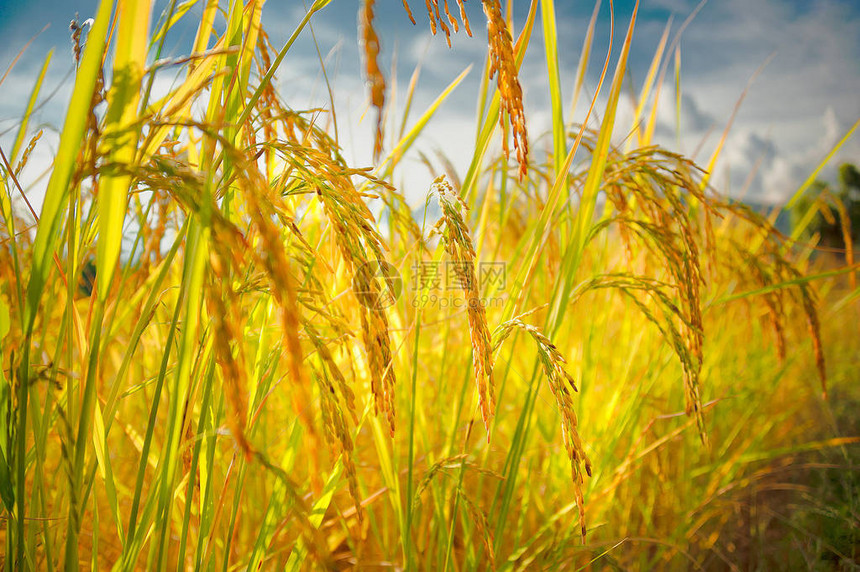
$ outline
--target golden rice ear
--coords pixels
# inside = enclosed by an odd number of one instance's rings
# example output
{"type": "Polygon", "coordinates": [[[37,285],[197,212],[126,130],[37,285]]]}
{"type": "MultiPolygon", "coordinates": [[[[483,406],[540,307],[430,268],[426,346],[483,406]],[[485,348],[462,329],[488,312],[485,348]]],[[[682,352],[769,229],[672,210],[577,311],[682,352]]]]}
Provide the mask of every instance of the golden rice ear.
{"type": "Polygon", "coordinates": [[[566,369],[566,361],[557,348],[537,327],[523,322],[522,315],[501,324],[493,333],[493,351],[498,350],[501,345],[510,335],[515,328],[526,332],[537,344],[538,357],[557,405],[561,417],[562,439],[571,464],[571,477],[574,487],[574,492],[579,512],[582,541],[586,542],[586,519],[583,488],[584,482],[583,472],[591,477],[591,463],[584,449],[578,430],[578,421],[573,405],[571,391],[578,391],[573,379],[566,369]]]}
{"type": "MultiPolygon", "coordinates": [[[[518,161],[520,180],[526,175],[528,170],[528,141],[522,97],[522,91],[518,76],[518,72],[514,54],[512,38],[501,12],[499,0],[485,0],[482,4],[487,17],[488,41],[490,56],[490,65],[489,76],[491,80],[497,73],[497,84],[502,102],[503,112],[499,116],[500,125],[504,132],[504,115],[508,115],[513,131],[513,139],[518,161]]],[[[505,155],[509,156],[507,138],[503,135],[502,142],[505,155]]]]}
{"type": "Polygon", "coordinates": [[[248,412],[246,371],[243,362],[242,347],[237,342],[238,336],[236,326],[224,299],[232,301],[232,293],[227,288],[217,285],[230,281],[218,270],[224,262],[220,255],[213,251],[213,258],[222,259],[212,265],[215,270],[208,288],[206,299],[212,320],[213,329],[214,349],[217,356],[216,360],[220,367],[227,406],[227,421],[229,429],[246,460],[251,460],[254,450],[245,433],[248,412]],[[237,357],[232,356],[234,344],[239,352],[237,357]]]}
{"type": "MultiPolygon", "coordinates": [[[[39,129],[34,136],[33,136],[25,149],[21,158],[14,168],[14,176],[18,178],[28,162],[31,154],[36,145],[43,135],[43,129],[39,129]]],[[[12,158],[13,162],[14,158],[12,158]]]]}
{"type": "MultiPolygon", "coordinates": [[[[391,352],[388,321],[384,311],[378,304],[366,305],[362,303],[360,313],[362,328],[362,337],[366,352],[371,378],[371,390],[374,397],[375,412],[385,414],[390,434],[393,438],[395,431],[395,392],[396,378],[393,367],[393,357],[391,352]]],[[[381,288],[376,278],[367,273],[367,265],[356,268],[354,291],[364,293],[365,299],[379,300],[381,296],[381,288]]]]}
{"type": "MultiPolygon", "coordinates": [[[[452,26],[455,33],[459,31],[459,24],[456,19],[452,14],[449,7],[448,0],[442,0],[443,4],[443,11],[440,11],[439,4],[439,0],[425,0],[431,28],[431,33],[435,35],[437,32],[437,27],[444,32],[448,46],[451,47],[450,35],[452,26]]],[[[457,0],[461,19],[466,33],[470,36],[472,35],[470,25],[465,10],[463,0],[457,0]]],[[[404,0],[404,6],[409,14],[410,19],[415,23],[406,1],[404,0]]]]}
{"type": "Polygon", "coordinates": [[[462,275],[460,286],[466,298],[476,384],[483,421],[489,437],[489,423],[495,411],[495,402],[493,372],[493,350],[484,306],[477,288],[478,283],[474,268],[476,255],[468,228],[463,217],[463,212],[467,207],[442,175],[434,181],[431,191],[437,194],[443,217],[436,226],[444,225],[443,239],[446,251],[452,260],[461,266],[462,275]]]}
{"type": "MultiPolygon", "coordinates": [[[[376,412],[386,415],[390,432],[393,436],[395,428],[395,394],[396,376],[392,361],[393,356],[389,334],[389,324],[384,308],[377,304],[367,302],[382,299],[386,287],[390,289],[394,286],[387,280],[382,280],[375,276],[371,269],[385,260],[384,251],[386,247],[381,236],[376,229],[376,223],[361,194],[350,179],[351,175],[368,176],[360,170],[344,171],[341,166],[332,162],[330,157],[316,153],[309,153],[306,161],[315,163],[320,170],[325,172],[327,184],[320,183],[314,190],[332,230],[334,239],[349,274],[352,274],[352,290],[357,299],[362,328],[362,340],[364,344],[376,412]]],[[[383,185],[383,182],[370,178],[375,185],[383,185]]]]}
{"type": "Polygon", "coordinates": [[[693,164],[679,156],[654,147],[647,147],[623,155],[612,149],[606,171],[606,195],[617,213],[603,224],[617,224],[629,254],[636,241],[665,268],[666,278],[658,281],[642,276],[623,274],[597,276],[587,287],[609,287],[618,289],[633,300],[646,317],[658,326],[675,351],[682,364],[687,415],[694,415],[701,439],[706,445],[707,437],[700,388],[704,341],[701,289],[704,282],[700,249],[696,239],[699,225],[684,197],[686,192],[703,206],[703,217],[711,216],[712,205],[701,189],[698,171],[693,164]],[[652,304],[659,308],[664,320],[653,314],[652,304]]]}
{"type": "Polygon", "coordinates": [[[456,0],[460,11],[460,16],[466,32],[468,36],[472,37],[472,33],[469,21],[467,17],[464,5],[464,0],[456,0]]]}
{"type": "Polygon", "coordinates": [[[382,149],[383,131],[383,109],[385,101],[386,82],[379,66],[379,59],[380,47],[379,40],[373,26],[375,0],[363,0],[360,15],[360,25],[361,41],[365,70],[365,77],[370,94],[370,100],[377,113],[376,131],[374,141],[374,162],[378,161],[382,149]]]}
{"type": "Polygon", "coordinates": [[[752,232],[759,235],[763,233],[766,238],[760,242],[761,235],[752,243],[757,246],[750,251],[749,244],[731,240],[728,249],[722,249],[718,253],[731,261],[737,276],[743,280],[752,278],[750,288],[766,290],[775,284],[795,283],[794,288],[782,288],[763,293],[760,298],[764,302],[776,340],[777,355],[782,359],[786,352],[785,330],[789,314],[789,306],[800,309],[805,317],[823,397],[827,398],[827,370],[818,312],[819,304],[813,285],[801,280],[802,274],[787,256],[783,237],[767,218],[740,202],[714,201],[718,208],[749,224],[752,232]]]}
{"type": "MultiPolygon", "coordinates": [[[[374,161],[377,161],[381,152],[383,136],[382,111],[384,105],[386,84],[384,77],[380,69],[378,59],[380,51],[379,40],[373,26],[375,0],[363,0],[360,12],[360,22],[361,41],[364,60],[366,80],[370,91],[371,103],[377,110],[377,122],[374,146],[374,161]]],[[[437,26],[444,32],[448,46],[451,47],[451,26],[456,34],[459,30],[459,23],[451,12],[449,7],[448,0],[443,0],[443,11],[440,11],[439,0],[426,0],[426,6],[428,13],[432,34],[437,34],[437,26]]],[[[461,19],[466,32],[470,36],[472,35],[470,25],[463,4],[464,0],[457,0],[461,19]]],[[[412,24],[417,24],[407,1],[402,0],[403,6],[412,24]]]]}
{"type": "Polygon", "coordinates": [[[408,4],[407,0],[402,0],[402,1],[404,8],[407,12],[409,18],[413,25],[417,24],[416,23],[410,8],[408,4]]]}
{"type": "Polygon", "coordinates": [[[335,453],[340,454],[346,474],[349,494],[353,501],[359,523],[363,522],[363,514],[355,464],[353,458],[354,443],[349,429],[345,412],[334,385],[324,370],[313,370],[314,376],[318,384],[320,392],[320,407],[325,431],[329,445],[335,453]]]}

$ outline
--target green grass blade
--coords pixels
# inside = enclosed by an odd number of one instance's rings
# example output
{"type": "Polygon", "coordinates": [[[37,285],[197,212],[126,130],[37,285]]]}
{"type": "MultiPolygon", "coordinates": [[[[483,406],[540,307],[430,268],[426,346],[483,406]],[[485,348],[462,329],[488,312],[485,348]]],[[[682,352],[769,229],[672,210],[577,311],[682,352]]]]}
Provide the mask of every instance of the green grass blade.
{"type": "MultiPolygon", "coordinates": [[[[475,149],[472,160],[462,184],[460,191],[461,197],[471,197],[476,188],[484,158],[499,120],[501,101],[500,95],[496,89],[490,103],[482,125],[479,129],[479,135],[475,143],[475,149]]],[[[537,2],[533,0],[522,30],[514,45],[516,68],[520,69],[534,28],[534,24],[536,20],[537,2]]]]}
{"type": "Polygon", "coordinates": [[[406,566],[413,566],[413,559],[414,543],[412,538],[413,508],[415,440],[415,422],[416,416],[417,386],[419,339],[421,328],[421,315],[420,310],[416,310],[414,329],[414,340],[410,401],[411,402],[409,423],[407,467],[406,510],[406,526],[404,543],[406,551],[406,566]]]}
{"type": "Polygon", "coordinates": [[[552,337],[559,326],[572,290],[575,278],[592,224],[596,204],[608,156],[618,106],[639,5],[638,0],[634,6],[624,44],[617,64],[596,146],[592,154],[592,160],[582,192],[582,196],[570,240],[568,244],[560,275],[560,281],[557,286],[547,321],[546,332],[552,337]]]}
{"type": "Polygon", "coordinates": [[[554,0],[541,0],[541,12],[545,53],[547,68],[547,77],[550,91],[553,146],[554,174],[556,175],[562,170],[566,153],[566,132],[563,114],[560,77],[558,60],[557,31],[554,0]]]}
{"type": "Polygon", "coordinates": [[[400,139],[387,155],[379,164],[384,167],[386,172],[390,171],[391,165],[395,164],[412,145],[443,103],[468,74],[471,69],[471,65],[465,68],[436,98],[424,112],[418,120],[400,139]]]}
{"type": "MultiPolygon", "coordinates": [[[[12,476],[12,468],[7,460],[11,457],[11,443],[7,443],[10,427],[7,426],[6,417],[12,406],[12,387],[5,375],[2,354],[0,350],[0,414],[4,418],[0,422],[3,431],[0,431],[0,496],[8,514],[13,514],[15,502],[15,491],[12,476]]],[[[0,349],[4,347],[4,339],[11,329],[10,310],[4,300],[0,299],[0,349]]]]}
{"type": "Polygon", "coordinates": [[[196,479],[200,462],[200,456],[203,440],[199,437],[205,434],[206,427],[209,422],[209,413],[211,409],[211,402],[212,388],[214,384],[214,362],[210,362],[208,369],[203,382],[203,394],[201,402],[201,411],[196,430],[197,439],[195,440],[185,497],[185,508],[180,536],[180,544],[177,561],[181,563],[185,561],[186,548],[189,537],[189,530],[193,505],[193,497],[198,483],[196,479]]]}
{"type": "Polygon", "coordinates": [[[168,31],[192,8],[197,4],[199,0],[187,0],[178,6],[171,12],[167,18],[163,18],[162,24],[152,36],[149,43],[151,49],[164,40],[168,31]]]}
{"type": "Polygon", "coordinates": [[[82,492],[89,485],[85,482],[85,464],[87,446],[90,441],[94,423],[93,419],[96,406],[96,384],[101,346],[101,325],[104,311],[101,304],[97,304],[94,313],[88,346],[89,355],[87,360],[86,373],[79,413],[77,431],[75,435],[71,481],[72,489],[76,502],[70,502],[66,536],[65,566],[66,570],[75,570],[79,567],[78,556],[78,539],[83,519],[85,504],[82,492]]]}
{"type": "Polygon", "coordinates": [[[164,564],[170,537],[168,531],[171,527],[175,480],[179,464],[179,445],[183,418],[181,409],[189,391],[193,362],[197,353],[197,338],[201,322],[201,308],[206,264],[209,257],[208,252],[209,232],[194,220],[189,228],[189,240],[186,247],[182,289],[186,292],[183,304],[183,327],[180,333],[177,357],[169,406],[167,427],[160,465],[157,518],[156,523],[157,537],[157,560],[160,568],[164,564]]]}
{"type": "MultiPolygon", "coordinates": [[[[584,83],[587,69],[590,58],[596,24],[597,19],[601,5],[601,0],[597,0],[595,3],[580,53],[580,55],[575,76],[575,81],[573,95],[571,101],[571,109],[570,116],[573,117],[582,87],[584,83]]],[[[611,38],[610,40],[610,51],[611,49],[611,38]]]]}
{"type": "MultiPolygon", "coordinates": [[[[132,164],[137,150],[138,142],[137,111],[147,51],[147,40],[151,7],[149,2],[144,0],[128,0],[120,4],[118,29],[114,60],[113,75],[114,82],[108,94],[109,105],[103,130],[103,138],[107,141],[108,160],[118,165],[120,169],[132,164]]],[[[132,179],[129,174],[108,172],[102,177],[99,194],[99,236],[97,256],[97,289],[100,301],[104,303],[107,298],[122,246],[122,233],[128,196],[132,179]]]]}
{"type": "MultiPolygon", "coordinates": [[[[671,17],[667,23],[647,73],[645,81],[638,97],[634,114],[632,127],[637,138],[640,146],[650,145],[653,132],[653,124],[659,104],[659,97],[662,84],[662,74],[660,82],[656,82],[658,70],[662,61],[672,23],[671,17]],[[655,96],[648,128],[643,136],[641,125],[644,108],[651,94],[651,89],[655,87],[655,96]]],[[[627,149],[631,149],[633,142],[632,137],[627,140],[627,149]]]]}
{"type": "Polygon", "coordinates": [[[53,55],[53,48],[48,53],[32,90],[16,138],[9,156],[9,162],[14,165],[25,139],[28,125],[33,112],[47,71],[53,55]]]}
{"type": "Polygon", "coordinates": [[[79,152],[87,122],[89,110],[106,47],[106,37],[113,2],[102,0],[92,27],[89,32],[87,44],[81,61],[50,178],[47,186],[38,228],[33,248],[32,268],[27,289],[27,302],[24,312],[23,321],[26,333],[32,332],[57,240],[62,214],[61,208],[69,194],[69,185],[77,156],[79,152]]]}
{"type": "Polygon", "coordinates": [[[287,53],[313,15],[328,5],[333,0],[316,0],[314,2],[274,60],[264,76],[260,81],[259,85],[255,91],[245,103],[244,110],[236,122],[236,125],[241,126],[246,122],[253,111],[260,97],[273,78],[274,74],[282,62],[287,53]]]}
{"type": "Polygon", "coordinates": [[[853,272],[860,268],[860,263],[854,265],[845,267],[834,270],[804,276],[791,280],[784,281],[769,285],[765,287],[749,291],[742,292],[722,297],[712,302],[710,305],[719,305],[738,300],[770,293],[783,289],[807,283],[837,276],[853,272]]]}
{"type": "Polygon", "coordinates": [[[614,37],[614,12],[612,12],[610,42],[600,79],[588,112],[575,141],[567,156],[562,170],[555,175],[554,183],[535,227],[539,231],[532,233],[529,239],[529,245],[523,257],[527,264],[521,265],[513,284],[510,295],[503,314],[503,321],[511,319],[517,312],[518,303],[523,294],[523,289],[526,283],[527,277],[531,275],[539,260],[538,254],[540,249],[547,239],[551,227],[549,223],[562,196],[567,189],[567,174],[571,167],[585,131],[586,126],[599,96],[608,70],[611,55],[612,37],[614,37]]]}
{"type": "Polygon", "coordinates": [[[107,445],[105,426],[100,406],[96,403],[94,408],[95,414],[94,418],[93,439],[94,450],[98,465],[101,477],[105,485],[105,491],[111,513],[115,523],[117,533],[119,538],[123,538],[123,529],[121,520],[115,480],[111,461],[110,452],[107,445]]]}
{"type": "Polygon", "coordinates": [[[786,208],[793,208],[807,190],[817,178],[819,174],[840,149],[853,135],[860,125],[860,120],[857,120],[852,126],[838,142],[834,146],[822,160],[809,176],[793,195],[786,205],[786,208]]]}
{"type": "MultiPolygon", "coordinates": [[[[184,294],[181,290],[174,309],[172,321],[167,332],[164,351],[153,394],[152,404],[149,409],[149,417],[146,427],[146,432],[143,442],[140,461],[137,473],[133,498],[129,514],[129,520],[127,537],[123,549],[122,563],[125,569],[133,568],[142,540],[142,534],[137,532],[138,524],[138,510],[146,477],[146,473],[153,436],[158,424],[158,413],[162,390],[171,358],[171,352],[174,346],[174,338],[177,334],[184,300],[184,294]]],[[[151,494],[151,498],[155,498],[155,494],[151,494]]]]}

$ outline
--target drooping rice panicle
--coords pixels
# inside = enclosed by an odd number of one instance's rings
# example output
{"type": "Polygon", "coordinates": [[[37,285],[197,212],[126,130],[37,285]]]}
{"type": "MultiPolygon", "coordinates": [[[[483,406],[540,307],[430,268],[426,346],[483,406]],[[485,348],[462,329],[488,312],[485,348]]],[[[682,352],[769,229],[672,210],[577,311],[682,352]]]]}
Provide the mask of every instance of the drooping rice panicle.
{"type": "Polygon", "coordinates": [[[14,175],[18,177],[27,164],[31,154],[36,145],[41,138],[44,131],[43,129],[39,129],[29,142],[17,164],[16,163],[14,175]]]}
{"type": "Polygon", "coordinates": [[[246,371],[244,364],[242,345],[237,343],[237,334],[235,325],[239,322],[227,306],[235,304],[235,294],[230,291],[232,279],[228,261],[216,248],[211,254],[213,271],[208,288],[207,302],[212,322],[216,360],[220,367],[225,395],[228,406],[227,417],[228,425],[240,449],[249,461],[254,451],[245,434],[245,426],[248,416],[246,371]],[[235,346],[238,356],[233,356],[235,346]]]}
{"type": "Polygon", "coordinates": [[[520,316],[500,324],[493,332],[493,347],[496,352],[515,329],[525,331],[536,343],[539,358],[562,420],[562,438],[571,466],[571,477],[574,487],[575,498],[578,506],[582,541],[585,543],[587,529],[583,488],[585,475],[591,476],[592,472],[591,462],[586,454],[579,434],[577,417],[573,407],[571,391],[577,392],[576,384],[565,368],[566,361],[557,348],[538,328],[522,321],[520,316]]]}
{"type": "MultiPolygon", "coordinates": [[[[509,118],[513,133],[513,140],[519,167],[519,175],[521,179],[528,173],[529,147],[522,93],[516,61],[514,55],[512,38],[506,22],[502,14],[499,0],[486,0],[481,3],[487,18],[488,39],[490,59],[489,76],[491,80],[495,76],[504,111],[499,119],[504,134],[505,122],[505,114],[509,118]]],[[[509,154],[507,139],[503,134],[502,141],[505,156],[509,154]]]]}
{"type": "Polygon", "coordinates": [[[386,82],[379,65],[380,46],[378,37],[374,29],[374,8],[375,0],[363,0],[360,15],[361,44],[365,69],[365,80],[368,86],[371,104],[376,110],[377,117],[373,153],[374,161],[378,160],[382,149],[383,133],[383,108],[385,104],[385,96],[386,82]]]}
{"type": "MultiPolygon", "coordinates": [[[[443,5],[443,9],[440,13],[439,4],[439,0],[425,0],[426,7],[431,29],[431,33],[435,35],[437,32],[437,26],[444,32],[448,46],[451,47],[451,42],[450,37],[451,31],[445,20],[449,22],[455,33],[459,31],[459,25],[455,17],[451,14],[447,0],[442,0],[443,5]]],[[[472,35],[469,23],[464,6],[465,0],[456,0],[460,11],[460,18],[468,35],[472,35]]],[[[416,24],[407,0],[403,0],[403,4],[412,23],[416,24]]]]}
{"type": "Polygon", "coordinates": [[[676,155],[651,146],[628,153],[626,157],[608,163],[606,171],[607,195],[618,214],[602,222],[597,228],[614,223],[619,226],[630,258],[633,237],[653,255],[663,262],[669,288],[653,287],[653,282],[643,290],[663,307],[663,313],[667,318],[680,320],[676,328],[667,326],[663,331],[672,336],[674,346],[683,366],[687,413],[695,416],[702,441],[707,442],[700,392],[700,375],[703,359],[704,334],[702,322],[702,305],[700,289],[704,282],[699,246],[697,240],[697,219],[691,215],[690,206],[682,197],[682,192],[688,193],[703,205],[705,219],[712,215],[713,208],[698,186],[699,171],[689,162],[676,155]],[[675,296],[678,300],[678,305],[671,301],[675,296]]]}
{"type": "Polygon", "coordinates": [[[495,411],[495,395],[493,377],[493,360],[491,340],[484,305],[478,290],[478,282],[475,269],[476,255],[470,234],[464,218],[464,213],[468,208],[444,177],[440,176],[434,181],[430,192],[436,194],[442,211],[442,217],[436,227],[444,227],[442,235],[448,255],[458,266],[459,286],[465,296],[468,316],[478,399],[483,421],[489,437],[489,423],[495,411]]]}
{"type": "Polygon", "coordinates": [[[316,372],[315,377],[319,387],[321,397],[320,402],[323,421],[326,432],[330,437],[329,442],[336,442],[335,452],[339,453],[345,469],[348,484],[349,492],[354,504],[359,524],[363,522],[363,514],[355,464],[353,458],[353,451],[354,447],[352,438],[347,426],[347,419],[343,412],[343,405],[341,404],[334,386],[325,372],[316,372]]]}

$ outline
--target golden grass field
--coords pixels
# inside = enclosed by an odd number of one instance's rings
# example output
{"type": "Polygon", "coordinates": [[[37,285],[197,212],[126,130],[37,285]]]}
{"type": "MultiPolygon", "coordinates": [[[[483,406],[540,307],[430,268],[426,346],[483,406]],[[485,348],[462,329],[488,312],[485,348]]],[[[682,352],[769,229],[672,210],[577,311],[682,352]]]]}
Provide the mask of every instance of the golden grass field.
{"type": "Polygon", "coordinates": [[[4,569],[226,570],[371,569],[445,570],[854,569],[860,564],[858,441],[860,297],[851,253],[823,264],[802,226],[784,237],[768,218],[723,197],[708,183],[722,146],[701,166],[653,143],[657,96],[676,60],[668,30],[638,91],[634,126],[616,126],[616,110],[627,103],[627,56],[634,47],[635,14],[616,15],[612,32],[626,38],[619,54],[591,54],[594,19],[582,51],[573,102],[589,110],[584,125],[565,123],[558,65],[548,67],[553,121],[549,148],[531,147],[518,73],[526,48],[556,53],[554,2],[535,2],[513,38],[499,0],[483,0],[486,23],[467,20],[461,3],[427,1],[433,33],[489,33],[473,158],[468,172],[441,171],[417,211],[393,183],[409,165],[402,161],[463,74],[429,108],[399,119],[385,113],[387,88],[372,0],[360,3],[359,20],[368,101],[376,121],[373,165],[349,165],[327,126],[334,112],[296,112],[274,87],[273,77],[310,20],[325,19],[328,0],[315,0],[285,46],[272,45],[261,22],[261,2],[227,2],[222,35],[213,27],[219,2],[207,2],[186,57],[161,60],[167,28],[189,17],[175,1],[152,24],[151,38],[135,32],[152,17],[150,1],[103,2],[93,20],[73,28],[78,63],[73,92],[40,212],[28,212],[18,178],[38,140],[27,121],[42,88],[39,78],[13,148],[3,148],[0,184],[0,487],[4,569]],[[578,96],[589,64],[599,70],[605,107],[578,96]],[[182,77],[165,96],[153,97],[153,78],[167,68],[182,77]],[[531,38],[537,20],[545,33],[531,38]]]}

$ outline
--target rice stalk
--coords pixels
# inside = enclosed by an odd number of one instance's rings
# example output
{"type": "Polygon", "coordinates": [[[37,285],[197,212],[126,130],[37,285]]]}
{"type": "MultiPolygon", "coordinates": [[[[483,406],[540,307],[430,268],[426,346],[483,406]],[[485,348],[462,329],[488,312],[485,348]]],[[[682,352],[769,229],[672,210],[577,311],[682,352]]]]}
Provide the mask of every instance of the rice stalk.
{"type": "Polygon", "coordinates": [[[570,390],[577,391],[576,384],[565,368],[566,361],[557,348],[538,328],[522,321],[520,316],[500,324],[492,333],[493,347],[496,352],[515,329],[523,330],[533,339],[537,346],[538,356],[562,419],[562,438],[571,466],[571,479],[573,483],[575,499],[579,510],[580,526],[582,542],[585,543],[587,527],[583,489],[584,481],[583,472],[590,477],[592,473],[592,465],[584,449],[578,430],[578,421],[573,405],[570,390]]]}
{"type": "MultiPolygon", "coordinates": [[[[499,0],[484,0],[482,3],[487,19],[488,41],[490,57],[489,78],[497,77],[497,86],[501,97],[503,112],[499,115],[500,127],[504,130],[506,113],[513,129],[513,140],[519,166],[519,174],[520,180],[527,175],[529,147],[522,97],[522,90],[519,82],[517,65],[514,55],[512,38],[506,22],[502,14],[499,0]]],[[[509,155],[507,136],[503,136],[502,141],[505,157],[509,155]]]]}
{"type": "Polygon", "coordinates": [[[489,442],[490,435],[489,424],[495,410],[495,395],[493,377],[493,352],[484,304],[477,289],[478,281],[475,272],[475,260],[476,256],[469,231],[464,218],[464,212],[469,209],[443,176],[436,178],[431,187],[431,193],[436,195],[442,211],[442,217],[433,229],[441,230],[447,254],[457,264],[458,284],[466,299],[474,366],[474,374],[478,395],[479,406],[489,442]]]}
{"type": "Polygon", "coordinates": [[[345,469],[350,497],[353,501],[359,525],[363,522],[363,513],[355,464],[353,460],[353,441],[347,426],[347,419],[343,412],[343,407],[334,386],[324,370],[317,373],[315,377],[319,386],[321,398],[321,410],[324,427],[330,443],[335,452],[339,453],[345,469]]]}
{"type": "Polygon", "coordinates": [[[654,147],[645,147],[631,152],[608,163],[605,176],[607,195],[618,214],[604,220],[593,229],[593,233],[610,224],[618,224],[629,258],[633,250],[633,238],[662,263],[668,276],[669,291],[657,297],[665,309],[664,315],[680,317],[678,328],[667,324],[673,345],[683,365],[687,413],[695,416],[702,441],[707,442],[699,384],[703,358],[704,336],[702,317],[701,287],[704,283],[696,219],[691,212],[689,197],[705,205],[704,217],[712,216],[714,211],[699,188],[698,179],[700,173],[694,165],[679,156],[654,147]],[[676,297],[679,304],[671,302],[676,297]]]}
{"type": "Polygon", "coordinates": [[[314,180],[312,189],[323,208],[347,271],[352,274],[352,290],[359,302],[358,307],[362,328],[362,334],[371,376],[371,385],[376,411],[385,415],[392,435],[395,427],[395,414],[394,401],[396,377],[392,363],[388,321],[382,301],[385,296],[383,288],[394,288],[387,275],[383,285],[375,272],[385,260],[383,240],[373,225],[373,217],[348,175],[351,174],[322,153],[312,153],[305,158],[317,168],[327,173],[327,177],[314,180]]]}
{"type": "Polygon", "coordinates": [[[803,275],[796,265],[789,258],[784,246],[785,237],[763,216],[754,212],[747,206],[740,203],[719,202],[719,208],[728,215],[732,215],[745,225],[750,240],[743,242],[733,238],[727,241],[725,248],[714,248],[714,256],[719,260],[724,260],[736,279],[743,284],[748,282],[751,275],[754,279],[751,290],[756,290],[776,284],[790,283],[795,288],[777,289],[762,293],[776,341],[778,355],[784,354],[786,321],[789,317],[789,303],[803,312],[813,352],[817,372],[823,395],[826,400],[828,376],[819,316],[819,302],[813,285],[802,279],[803,275]]]}
{"type": "MultiPolygon", "coordinates": [[[[440,12],[439,5],[439,0],[425,0],[431,31],[434,36],[437,32],[437,27],[442,30],[446,37],[446,41],[450,49],[451,43],[450,36],[451,30],[446,22],[446,18],[455,33],[459,31],[459,24],[457,20],[451,13],[449,7],[448,0],[442,0],[444,15],[440,12]]],[[[459,8],[460,19],[468,35],[472,35],[469,22],[464,7],[465,0],[456,0],[459,8]]],[[[413,25],[416,23],[409,6],[407,0],[403,0],[403,5],[413,25]]]]}
{"type": "Polygon", "coordinates": [[[373,155],[374,161],[378,161],[382,149],[383,133],[383,109],[385,102],[385,93],[386,83],[378,62],[380,50],[379,39],[373,27],[375,0],[363,0],[360,13],[361,48],[365,67],[365,78],[369,89],[371,104],[376,110],[377,116],[373,155]]]}
{"type": "Polygon", "coordinates": [[[14,176],[18,178],[28,162],[31,154],[36,145],[43,134],[44,129],[39,129],[36,133],[30,140],[22,155],[21,159],[19,161],[15,166],[14,171],[14,176]]]}
{"type": "Polygon", "coordinates": [[[238,336],[237,327],[241,322],[233,309],[237,306],[236,295],[232,288],[232,273],[225,249],[229,252],[237,246],[216,237],[210,256],[210,262],[213,270],[210,276],[206,299],[212,320],[216,360],[221,370],[226,400],[229,406],[227,418],[230,431],[247,460],[251,460],[254,450],[244,432],[248,414],[246,373],[242,345],[237,342],[238,336]],[[233,356],[235,345],[238,356],[233,356]]]}

